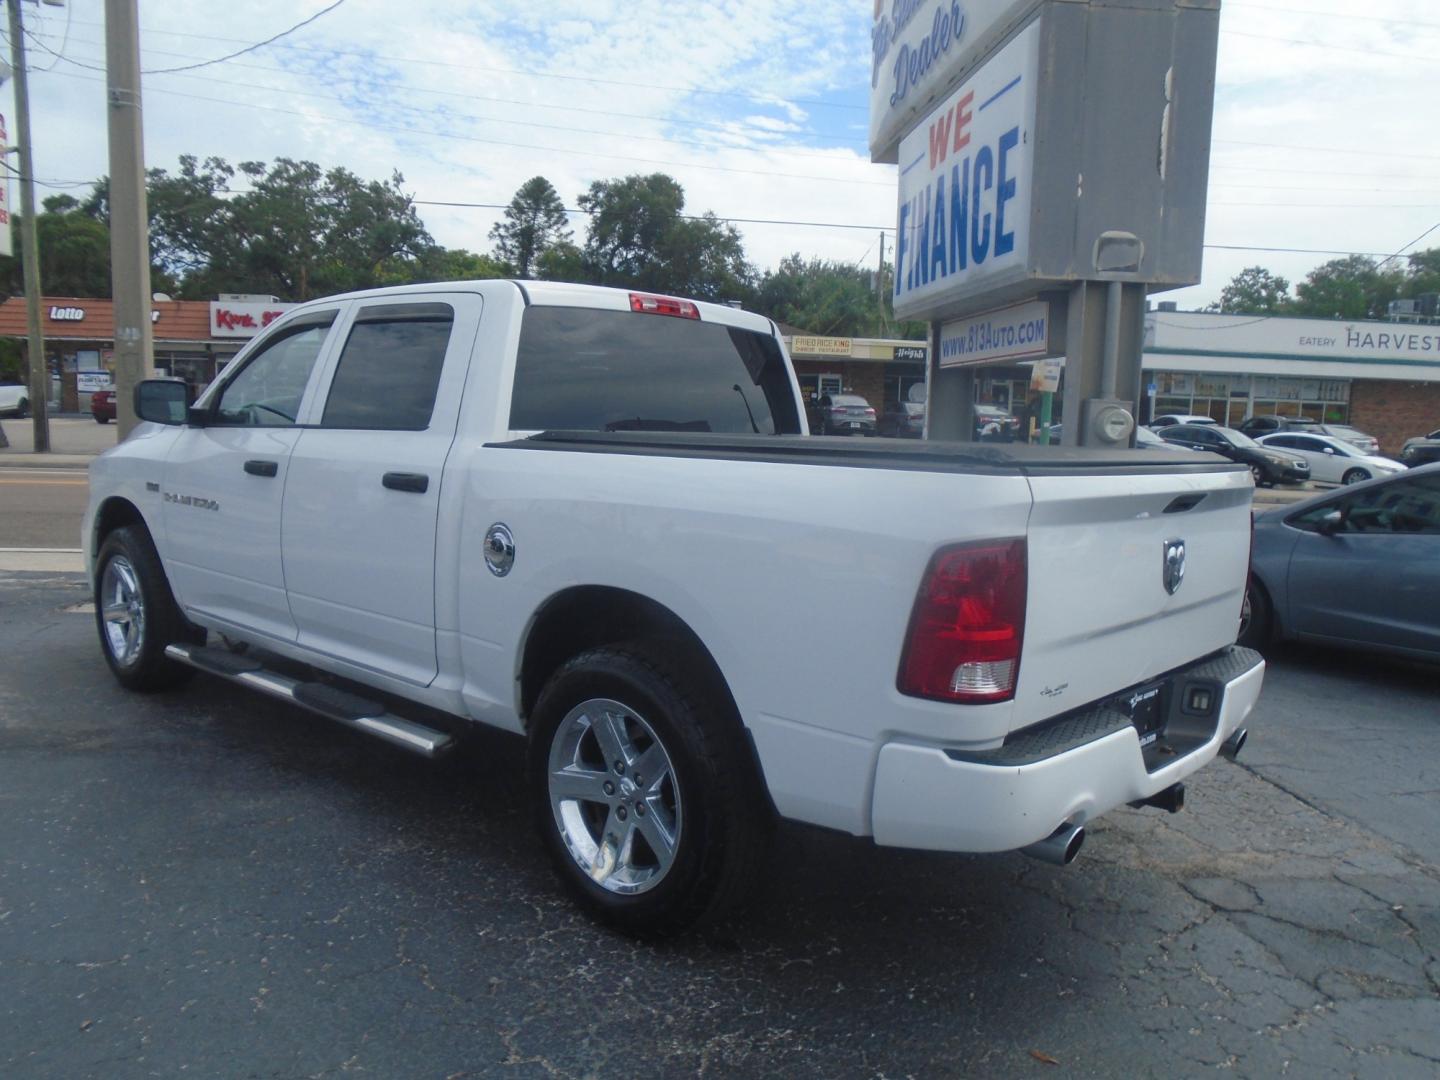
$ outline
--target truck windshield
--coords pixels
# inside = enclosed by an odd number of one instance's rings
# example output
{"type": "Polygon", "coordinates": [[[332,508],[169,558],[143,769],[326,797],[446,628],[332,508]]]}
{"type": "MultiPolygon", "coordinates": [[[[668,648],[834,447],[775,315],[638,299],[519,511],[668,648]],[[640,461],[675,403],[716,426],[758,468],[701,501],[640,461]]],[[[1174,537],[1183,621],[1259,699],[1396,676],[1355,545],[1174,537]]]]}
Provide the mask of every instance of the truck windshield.
{"type": "Polygon", "coordinates": [[[791,381],[781,352],[773,336],[695,320],[620,311],[533,305],[524,313],[516,366],[510,421],[511,430],[664,431],[777,434],[799,433],[799,423],[791,381]]]}

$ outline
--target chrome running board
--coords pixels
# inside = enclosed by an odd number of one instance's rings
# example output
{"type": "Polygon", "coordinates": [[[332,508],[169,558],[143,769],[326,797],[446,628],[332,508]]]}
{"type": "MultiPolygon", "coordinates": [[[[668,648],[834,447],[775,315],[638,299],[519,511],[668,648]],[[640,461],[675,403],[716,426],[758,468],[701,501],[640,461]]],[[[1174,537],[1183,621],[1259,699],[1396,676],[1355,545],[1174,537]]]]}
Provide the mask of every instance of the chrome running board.
{"type": "Polygon", "coordinates": [[[451,735],[389,713],[383,705],[326,684],[293,679],[267,669],[258,661],[247,655],[232,653],[224,649],[171,643],[165,651],[169,658],[293,704],[427,758],[436,758],[455,746],[451,735]]]}

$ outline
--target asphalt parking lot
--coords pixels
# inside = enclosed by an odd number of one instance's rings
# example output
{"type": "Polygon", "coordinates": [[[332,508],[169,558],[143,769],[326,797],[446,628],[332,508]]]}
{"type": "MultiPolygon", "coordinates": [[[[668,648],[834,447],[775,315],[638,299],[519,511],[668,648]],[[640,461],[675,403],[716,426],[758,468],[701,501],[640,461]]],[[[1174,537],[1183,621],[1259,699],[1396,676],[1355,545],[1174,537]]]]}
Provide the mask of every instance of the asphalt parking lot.
{"type": "Polygon", "coordinates": [[[591,926],[558,894],[522,807],[520,745],[484,734],[435,766],[202,676],[183,690],[147,698],[122,693],[101,662],[78,575],[0,573],[0,1075],[20,1077],[621,1076],[1320,1076],[1433,1077],[1440,1066],[1440,742],[1432,670],[1295,651],[1276,657],[1245,759],[1203,771],[1182,814],[1121,810],[1097,824],[1075,865],[1064,870],[1014,856],[960,857],[877,849],[867,842],[800,827],[781,829],[765,892],[748,919],[704,937],[641,945],[591,926]]]}

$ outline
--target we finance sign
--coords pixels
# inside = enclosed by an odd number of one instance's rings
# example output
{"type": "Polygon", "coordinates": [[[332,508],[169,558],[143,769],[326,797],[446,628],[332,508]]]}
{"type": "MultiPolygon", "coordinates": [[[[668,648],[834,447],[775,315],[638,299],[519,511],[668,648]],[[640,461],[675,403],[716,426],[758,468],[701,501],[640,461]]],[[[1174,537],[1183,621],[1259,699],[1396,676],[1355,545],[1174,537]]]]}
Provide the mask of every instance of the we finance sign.
{"type": "Polygon", "coordinates": [[[937,305],[976,295],[1026,273],[1029,253],[1040,28],[1033,23],[993,57],[974,77],[962,85],[901,142],[894,307],[901,318],[927,318],[937,305]]]}

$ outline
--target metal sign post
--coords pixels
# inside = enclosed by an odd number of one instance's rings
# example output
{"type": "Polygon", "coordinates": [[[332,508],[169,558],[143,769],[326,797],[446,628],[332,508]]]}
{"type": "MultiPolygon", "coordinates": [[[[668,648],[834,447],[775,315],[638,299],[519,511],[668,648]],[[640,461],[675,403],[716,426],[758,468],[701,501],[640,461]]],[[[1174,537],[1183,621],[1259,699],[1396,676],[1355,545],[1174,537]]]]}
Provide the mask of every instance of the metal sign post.
{"type": "MultiPolygon", "coordinates": [[[[1147,292],[1195,284],[1200,278],[1220,0],[911,0],[905,4],[877,5],[873,41],[872,159],[898,161],[899,173],[894,307],[897,317],[937,323],[931,362],[936,410],[951,399],[942,384],[955,375],[957,340],[971,340],[977,315],[1051,296],[1049,349],[1029,355],[1054,356],[1066,342],[1065,443],[1114,445],[1132,440],[1140,388],[1141,323],[1147,292]]],[[[970,354],[974,363],[1017,358],[1002,342],[998,351],[982,347],[970,354]]],[[[933,432],[971,427],[935,422],[933,432]]]]}

